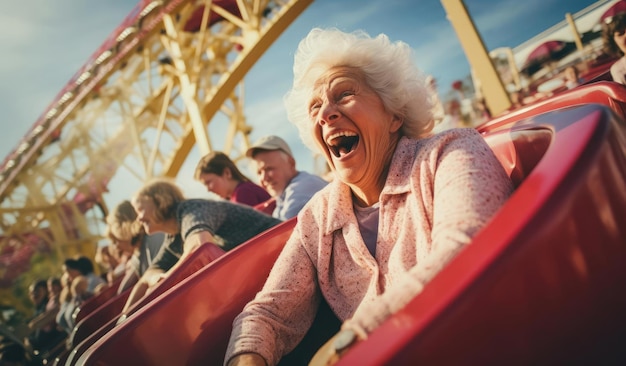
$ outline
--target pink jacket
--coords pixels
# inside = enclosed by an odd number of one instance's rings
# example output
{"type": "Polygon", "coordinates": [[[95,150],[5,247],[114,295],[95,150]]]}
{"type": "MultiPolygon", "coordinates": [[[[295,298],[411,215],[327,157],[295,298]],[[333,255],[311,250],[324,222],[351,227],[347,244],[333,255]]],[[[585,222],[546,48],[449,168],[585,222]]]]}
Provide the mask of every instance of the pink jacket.
{"type": "Polygon", "coordinates": [[[297,226],[273,268],[264,287],[235,320],[226,360],[239,353],[254,352],[263,356],[270,366],[276,364],[283,355],[294,348],[309,328],[315,315],[321,294],[345,325],[369,333],[421,292],[425,284],[465,246],[506,200],[512,191],[511,181],[483,138],[473,129],[454,129],[419,141],[402,137],[396,149],[385,186],[380,196],[379,227],[375,258],[370,255],[362,239],[355,216],[349,187],[337,180],[314,196],[299,214],[297,226]]]}

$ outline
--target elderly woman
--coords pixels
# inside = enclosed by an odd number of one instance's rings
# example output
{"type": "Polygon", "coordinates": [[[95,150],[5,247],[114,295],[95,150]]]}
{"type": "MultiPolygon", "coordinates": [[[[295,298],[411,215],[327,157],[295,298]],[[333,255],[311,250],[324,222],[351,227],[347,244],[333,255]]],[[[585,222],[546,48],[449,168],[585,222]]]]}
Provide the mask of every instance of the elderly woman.
{"type": "Polygon", "coordinates": [[[204,243],[209,242],[218,244],[227,251],[281,222],[249,206],[232,203],[228,201],[199,199],[185,199],[179,188],[168,180],[160,179],[148,183],[136,193],[131,202],[137,214],[137,221],[141,223],[146,233],[150,235],[159,232],[166,234],[163,246],[153,263],[133,288],[123,311],[125,315],[130,307],[142,297],[162,279],[178,267],[183,260],[204,243]]]}
{"type": "Polygon", "coordinates": [[[343,347],[362,339],[421,292],[427,284],[472,238],[488,221],[511,194],[512,184],[493,153],[479,134],[473,129],[453,129],[434,136],[428,134],[432,126],[428,91],[420,73],[415,67],[409,47],[401,42],[393,43],[384,35],[373,38],[362,32],[344,33],[335,29],[313,29],[300,44],[295,56],[293,88],[285,98],[289,119],[296,124],[305,143],[324,154],[335,175],[333,182],[311,199],[298,216],[298,223],[266,282],[264,287],[235,320],[225,361],[229,365],[274,365],[300,341],[311,324],[322,296],[343,323],[340,333],[343,347]]]}
{"type": "Polygon", "coordinates": [[[141,277],[147,270],[159,252],[164,240],[164,235],[161,233],[156,233],[152,235],[147,235],[142,225],[137,219],[137,215],[130,201],[124,200],[115,207],[109,214],[106,219],[107,225],[107,230],[106,234],[115,248],[130,259],[125,263],[124,276],[118,288],[118,293],[120,293],[136,284],[141,277]]]}

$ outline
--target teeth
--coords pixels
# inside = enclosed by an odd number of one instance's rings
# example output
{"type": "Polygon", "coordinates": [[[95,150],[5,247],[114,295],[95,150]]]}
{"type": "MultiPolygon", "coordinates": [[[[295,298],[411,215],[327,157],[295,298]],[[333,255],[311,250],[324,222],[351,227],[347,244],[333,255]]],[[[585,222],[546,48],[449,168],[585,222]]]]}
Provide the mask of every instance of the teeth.
{"type": "Polygon", "coordinates": [[[341,131],[329,135],[326,140],[329,150],[334,156],[338,158],[347,154],[353,149],[356,143],[358,143],[358,136],[356,133],[349,131],[341,131]],[[350,141],[355,138],[357,140],[350,141]],[[348,141],[345,140],[348,139],[348,141]]]}
{"type": "Polygon", "coordinates": [[[333,146],[333,140],[334,140],[339,137],[348,137],[357,136],[357,134],[352,132],[347,131],[344,131],[340,132],[334,133],[328,136],[326,141],[328,145],[333,146]]]}

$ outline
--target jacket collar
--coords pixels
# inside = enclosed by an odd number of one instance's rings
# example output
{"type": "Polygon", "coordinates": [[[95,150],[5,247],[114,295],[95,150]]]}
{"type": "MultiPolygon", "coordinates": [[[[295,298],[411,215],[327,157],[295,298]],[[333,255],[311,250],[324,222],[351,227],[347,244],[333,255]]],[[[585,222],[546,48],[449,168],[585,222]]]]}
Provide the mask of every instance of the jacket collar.
{"type": "MultiPolygon", "coordinates": [[[[402,137],[396,146],[387,178],[381,194],[381,198],[386,195],[400,194],[409,192],[410,188],[409,178],[411,174],[411,169],[418,146],[417,141],[404,137],[402,137]]],[[[329,187],[327,219],[325,226],[325,236],[343,227],[350,221],[355,221],[352,193],[349,186],[335,178],[329,187]]]]}
{"type": "Polygon", "coordinates": [[[410,191],[410,177],[412,173],[412,169],[418,148],[418,140],[411,139],[403,136],[398,143],[395,150],[385,184],[381,193],[381,198],[386,195],[402,194],[410,191]]]}

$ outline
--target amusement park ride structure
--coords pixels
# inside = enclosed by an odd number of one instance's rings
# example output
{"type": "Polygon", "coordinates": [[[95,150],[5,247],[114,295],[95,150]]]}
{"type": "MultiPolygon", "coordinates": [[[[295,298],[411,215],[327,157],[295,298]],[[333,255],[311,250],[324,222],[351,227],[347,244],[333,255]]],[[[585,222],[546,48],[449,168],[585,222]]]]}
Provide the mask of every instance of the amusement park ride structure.
{"type": "MultiPolygon", "coordinates": [[[[0,171],[0,257],[4,257],[3,282],[10,283],[24,268],[33,250],[46,253],[56,253],[59,259],[80,253],[88,255],[95,252],[95,243],[102,238],[107,207],[102,197],[111,179],[122,169],[141,182],[160,176],[175,177],[195,143],[202,154],[211,151],[215,138],[224,141],[222,149],[237,161],[249,145],[248,136],[251,130],[243,113],[244,97],[243,76],[292,21],[310,4],[313,0],[215,0],[211,1],[173,0],[142,0],[130,14],[67,84],[2,164],[0,171]],[[227,136],[211,136],[206,127],[210,124],[221,124],[227,136]]],[[[52,263],[57,269],[61,263],[52,263]]]]}

